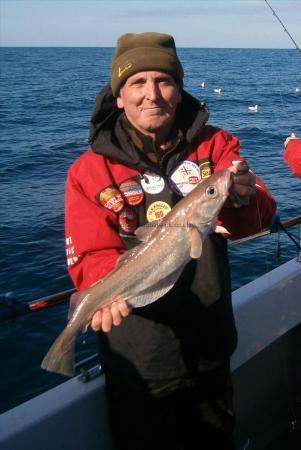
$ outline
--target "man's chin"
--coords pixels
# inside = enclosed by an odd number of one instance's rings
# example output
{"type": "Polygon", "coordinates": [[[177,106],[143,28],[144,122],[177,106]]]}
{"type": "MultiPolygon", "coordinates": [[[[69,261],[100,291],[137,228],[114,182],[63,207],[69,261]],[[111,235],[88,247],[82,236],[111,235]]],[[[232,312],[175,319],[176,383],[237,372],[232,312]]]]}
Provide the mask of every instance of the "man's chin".
{"type": "Polygon", "coordinates": [[[149,126],[145,128],[145,131],[151,133],[157,133],[161,131],[163,128],[164,130],[164,126],[149,126]]]}
{"type": "Polygon", "coordinates": [[[163,119],[158,118],[155,120],[151,120],[146,123],[145,128],[147,131],[152,132],[159,131],[165,128],[165,127],[169,127],[169,122],[163,119]]]}

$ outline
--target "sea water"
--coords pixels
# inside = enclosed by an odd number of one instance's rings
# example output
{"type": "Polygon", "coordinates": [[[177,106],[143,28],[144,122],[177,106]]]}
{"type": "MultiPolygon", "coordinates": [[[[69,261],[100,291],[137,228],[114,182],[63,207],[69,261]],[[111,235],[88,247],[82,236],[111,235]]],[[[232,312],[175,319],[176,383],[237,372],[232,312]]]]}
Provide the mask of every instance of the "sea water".
{"type": "MultiPolygon", "coordinates": [[[[66,173],[70,165],[88,146],[89,122],[95,97],[108,80],[112,48],[1,48],[0,141],[1,145],[0,186],[1,218],[0,224],[1,258],[0,298],[25,303],[72,287],[66,268],[64,237],[64,192],[66,173]]],[[[301,58],[297,50],[209,49],[178,49],[185,71],[185,89],[207,105],[210,112],[210,123],[228,130],[240,139],[243,153],[251,167],[265,182],[277,201],[279,217],[283,220],[300,215],[301,181],[293,176],[283,160],[283,141],[292,131],[301,136],[301,73],[301,58]],[[249,113],[248,106],[260,105],[257,113],[249,113]],[[218,95],[212,91],[216,88],[222,89],[218,95]]],[[[54,339],[66,324],[67,304],[55,308],[32,314],[0,326],[0,338],[1,376],[0,391],[1,412],[65,380],[63,377],[40,370],[40,362],[54,339]]],[[[234,289],[253,279],[296,255],[295,247],[286,235],[275,235],[230,249],[230,255],[234,289]],[[281,253],[276,251],[280,240],[281,253]]],[[[93,333],[88,333],[85,343],[80,337],[77,346],[77,359],[96,351],[93,333]]]]}

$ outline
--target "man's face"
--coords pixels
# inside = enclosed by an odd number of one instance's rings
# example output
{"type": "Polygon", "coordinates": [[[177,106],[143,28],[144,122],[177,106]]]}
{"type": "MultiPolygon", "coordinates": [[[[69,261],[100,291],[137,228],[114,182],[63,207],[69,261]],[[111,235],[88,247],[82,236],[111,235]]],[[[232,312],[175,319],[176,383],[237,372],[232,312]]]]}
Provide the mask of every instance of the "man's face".
{"type": "Polygon", "coordinates": [[[120,91],[117,101],[117,106],[124,109],[126,115],[129,121],[133,126],[144,134],[156,136],[169,131],[174,121],[176,109],[178,104],[181,100],[181,96],[179,88],[173,77],[163,72],[151,71],[146,71],[137,73],[128,78],[120,91]]]}

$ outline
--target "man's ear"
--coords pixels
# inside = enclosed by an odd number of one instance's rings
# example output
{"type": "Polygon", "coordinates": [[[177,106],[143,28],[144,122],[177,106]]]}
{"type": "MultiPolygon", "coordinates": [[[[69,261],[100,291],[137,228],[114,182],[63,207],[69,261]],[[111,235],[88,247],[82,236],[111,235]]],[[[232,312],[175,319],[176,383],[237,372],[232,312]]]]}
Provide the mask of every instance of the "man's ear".
{"type": "Polygon", "coordinates": [[[120,109],[122,109],[124,106],[122,98],[119,96],[121,95],[119,95],[116,100],[117,107],[120,109]]]}

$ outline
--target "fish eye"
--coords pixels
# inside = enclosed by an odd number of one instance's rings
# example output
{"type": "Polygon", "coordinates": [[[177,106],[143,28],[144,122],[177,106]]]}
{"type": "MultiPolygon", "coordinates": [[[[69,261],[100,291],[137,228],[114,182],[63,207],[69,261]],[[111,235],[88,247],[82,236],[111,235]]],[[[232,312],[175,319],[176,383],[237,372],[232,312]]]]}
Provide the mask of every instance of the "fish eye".
{"type": "Polygon", "coordinates": [[[212,185],[212,186],[207,187],[206,191],[206,195],[209,197],[214,198],[217,196],[217,191],[216,187],[212,185]]]}

